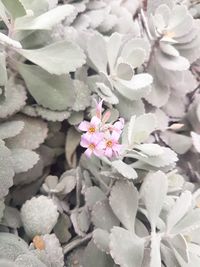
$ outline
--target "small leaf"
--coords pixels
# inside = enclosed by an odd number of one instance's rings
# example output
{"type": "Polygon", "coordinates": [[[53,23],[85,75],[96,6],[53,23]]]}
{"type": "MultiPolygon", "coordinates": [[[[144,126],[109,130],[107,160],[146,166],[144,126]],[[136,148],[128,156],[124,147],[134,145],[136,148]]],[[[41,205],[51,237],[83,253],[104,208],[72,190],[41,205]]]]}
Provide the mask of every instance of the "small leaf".
{"type": "MultiPolygon", "coordinates": [[[[28,17],[18,18],[15,22],[15,30],[40,30],[44,29],[49,30],[56,24],[57,24],[63,20],[65,18],[71,15],[74,11],[74,7],[71,5],[66,4],[66,5],[57,6],[57,7],[37,17],[28,17]]],[[[8,0],[3,0],[6,1],[8,0]]],[[[11,1],[13,0],[9,0],[11,1]]]]}
{"type": "Polygon", "coordinates": [[[117,182],[113,187],[111,191],[111,194],[109,199],[111,208],[112,208],[116,216],[127,229],[134,232],[134,226],[138,205],[138,192],[136,188],[131,183],[127,182],[117,182]]]}
{"type": "Polygon", "coordinates": [[[143,257],[144,251],[144,240],[140,238],[139,238],[132,233],[120,227],[114,227],[111,231],[110,238],[110,253],[116,264],[118,264],[122,267],[137,267],[142,266],[143,257]]]}
{"type": "Polygon", "coordinates": [[[18,50],[18,52],[29,60],[38,65],[50,73],[53,74],[59,75],[68,73],[76,70],[77,68],[82,66],[85,62],[85,56],[80,48],[76,45],[70,42],[66,41],[59,41],[59,42],[51,44],[45,47],[39,49],[31,50],[23,50],[25,49],[18,50]]]}
{"type": "Polygon", "coordinates": [[[148,174],[144,181],[142,185],[141,192],[141,196],[144,202],[148,212],[148,216],[151,224],[151,231],[155,231],[156,224],[163,205],[164,204],[164,200],[166,196],[168,188],[168,181],[167,177],[163,172],[159,171],[157,172],[152,174],[152,173],[148,174]]]}
{"type": "Polygon", "coordinates": [[[24,7],[20,1],[18,0],[12,1],[14,0],[1,0],[4,5],[14,20],[19,17],[22,17],[26,15],[26,11],[24,7]]]}
{"type": "Polygon", "coordinates": [[[21,149],[19,148],[17,149],[11,149],[13,166],[15,173],[19,173],[28,171],[30,169],[37,163],[39,159],[39,155],[33,151],[25,149],[21,149]]]}
{"type": "Polygon", "coordinates": [[[115,170],[119,173],[124,177],[128,178],[129,179],[136,179],[138,176],[136,172],[132,167],[125,163],[121,160],[114,160],[116,161],[112,161],[112,166],[114,169],[115,170]]]}
{"type": "Polygon", "coordinates": [[[39,67],[31,65],[19,64],[19,70],[25,81],[29,91],[33,97],[37,102],[39,104],[47,108],[54,110],[58,110],[60,111],[65,110],[73,105],[73,102],[75,97],[73,84],[71,79],[69,75],[65,75],[58,76],[52,75],[47,72],[39,67]],[[37,77],[37,79],[34,78],[37,77]]]}
{"type": "Polygon", "coordinates": [[[174,205],[168,215],[167,220],[167,227],[168,231],[172,231],[171,230],[183,217],[188,211],[191,205],[192,200],[192,196],[190,192],[188,191],[186,191],[181,194],[181,195],[176,201],[174,205]]]}

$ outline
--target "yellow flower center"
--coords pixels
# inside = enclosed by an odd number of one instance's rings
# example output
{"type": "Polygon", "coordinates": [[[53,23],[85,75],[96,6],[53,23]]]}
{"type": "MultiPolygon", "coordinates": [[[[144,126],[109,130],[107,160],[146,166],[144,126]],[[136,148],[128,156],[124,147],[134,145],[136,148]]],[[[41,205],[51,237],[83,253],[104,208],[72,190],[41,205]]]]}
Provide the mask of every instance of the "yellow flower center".
{"type": "Polygon", "coordinates": [[[89,147],[89,149],[94,150],[95,149],[95,145],[94,144],[90,144],[89,147]]]}
{"type": "Polygon", "coordinates": [[[90,133],[95,133],[96,130],[95,127],[90,127],[88,131],[90,133]]]}
{"type": "Polygon", "coordinates": [[[106,142],[106,146],[110,148],[113,146],[113,142],[110,140],[106,142]]]}

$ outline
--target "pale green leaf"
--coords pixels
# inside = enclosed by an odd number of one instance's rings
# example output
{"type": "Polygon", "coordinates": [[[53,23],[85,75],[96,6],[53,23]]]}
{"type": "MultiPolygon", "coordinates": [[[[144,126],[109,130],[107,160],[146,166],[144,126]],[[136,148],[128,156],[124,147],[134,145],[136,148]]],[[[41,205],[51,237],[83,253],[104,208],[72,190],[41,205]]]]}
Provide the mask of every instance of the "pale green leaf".
{"type": "Polygon", "coordinates": [[[137,267],[142,266],[142,263],[144,251],[144,240],[140,238],[139,238],[132,233],[122,228],[118,227],[114,227],[111,231],[110,238],[110,253],[116,264],[118,264],[122,267],[137,267]]]}
{"type": "Polygon", "coordinates": [[[66,41],[59,41],[59,42],[51,44],[45,47],[39,49],[31,50],[26,50],[24,49],[18,50],[19,53],[34,63],[38,65],[50,73],[53,74],[59,75],[68,73],[76,70],[77,68],[82,66],[85,62],[85,56],[82,50],[76,45],[70,42],[66,41]]]}
{"type": "Polygon", "coordinates": [[[17,135],[23,130],[24,126],[24,122],[22,121],[8,121],[6,122],[5,122],[1,124],[0,125],[0,138],[3,139],[9,138],[13,137],[17,135]]]}
{"type": "Polygon", "coordinates": [[[31,254],[22,254],[24,255],[19,255],[15,261],[16,265],[17,264],[21,267],[46,267],[46,265],[42,262],[35,256],[31,254]]]}
{"type": "Polygon", "coordinates": [[[168,215],[167,220],[167,228],[169,232],[183,217],[188,211],[191,205],[192,201],[192,197],[191,192],[187,191],[186,191],[181,194],[181,195],[176,201],[174,205],[168,215]]]}
{"type": "Polygon", "coordinates": [[[119,221],[113,212],[107,200],[103,200],[96,203],[93,207],[92,212],[91,219],[95,227],[105,230],[109,231],[113,226],[117,226],[119,225],[119,221]]]}
{"type": "Polygon", "coordinates": [[[112,208],[114,212],[117,217],[126,228],[134,232],[134,226],[136,214],[138,206],[138,192],[136,188],[131,183],[127,182],[117,182],[113,187],[111,191],[111,194],[109,199],[111,208],[112,208]]]}
{"type": "Polygon", "coordinates": [[[22,148],[27,149],[31,149],[30,150],[38,148],[44,141],[47,136],[48,129],[47,126],[46,122],[45,122],[39,118],[33,118],[25,116],[26,115],[17,114],[14,118],[13,116],[13,121],[21,121],[24,123],[24,127],[22,131],[17,135],[11,138],[6,139],[6,143],[8,147],[13,148],[17,148],[21,149],[22,148]]]}
{"type": "Polygon", "coordinates": [[[154,114],[149,113],[140,116],[135,119],[135,117],[133,116],[130,121],[128,131],[128,136],[129,144],[140,143],[145,141],[149,136],[156,128],[156,118],[154,114]]]}
{"type": "Polygon", "coordinates": [[[87,246],[85,250],[85,252],[83,256],[83,264],[82,262],[83,267],[114,267],[114,264],[110,256],[103,252],[97,248],[93,241],[90,241],[87,246]]]}
{"type": "Polygon", "coordinates": [[[121,160],[114,160],[116,161],[112,161],[112,165],[113,169],[119,173],[124,177],[130,179],[136,179],[138,176],[136,172],[132,167],[125,163],[121,160]]]}
{"type": "Polygon", "coordinates": [[[2,199],[8,193],[8,189],[13,185],[13,179],[14,173],[12,161],[11,154],[10,150],[5,146],[3,141],[0,140],[0,163],[1,161],[0,168],[0,199],[2,199]]]}
{"type": "Polygon", "coordinates": [[[93,241],[98,248],[99,249],[104,252],[108,253],[110,252],[109,247],[109,232],[108,232],[105,230],[103,230],[99,228],[98,228],[93,231],[93,241]]]}
{"type": "Polygon", "coordinates": [[[39,67],[31,65],[19,64],[19,70],[25,81],[29,91],[33,97],[37,102],[39,104],[49,109],[62,111],[73,105],[73,103],[75,96],[73,84],[70,76],[66,75],[56,76],[57,75],[52,75],[47,72],[39,67]],[[37,79],[34,78],[37,77],[37,79]]]}
{"type": "Polygon", "coordinates": [[[37,163],[39,159],[39,155],[33,151],[25,149],[21,149],[20,148],[16,149],[11,149],[12,156],[12,160],[15,173],[19,173],[28,171],[30,169],[37,163]]]}
{"type": "Polygon", "coordinates": [[[5,118],[12,115],[18,111],[25,105],[27,96],[26,97],[26,92],[24,87],[14,82],[13,79],[9,79],[5,86],[5,97],[2,101],[0,105],[0,118],[5,118]]]}
{"type": "Polygon", "coordinates": [[[151,230],[154,231],[157,223],[158,218],[162,208],[167,193],[168,187],[168,178],[163,172],[159,171],[155,173],[150,173],[146,176],[141,189],[141,195],[146,207],[148,213],[148,217],[150,221],[151,225],[151,230]]]}
{"type": "MultiPolygon", "coordinates": [[[[74,7],[71,5],[66,4],[66,5],[59,6],[51,10],[36,17],[28,17],[18,18],[15,22],[15,29],[18,30],[39,30],[43,29],[50,30],[53,26],[57,24],[63,20],[67,17],[71,15],[74,11],[74,7]]],[[[6,1],[8,0],[4,0],[6,1]]],[[[9,0],[11,1],[13,0],[9,0]]]]}
{"type": "Polygon", "coordinates": [[[20,1],[18,0],[1,0],[4,5],[9,13],[10,13],[11,17],[15,20],[16,18],[25,16],[26,15],[26,11],[24,7],[20,1]]]}
{"type": "Polygon", "coordinates": [[[13,234],[0,232],[0,256],[1,260],[3,258],[7,259],[14,260],[20,255],[23,254],[30,253],[28,249],[28,244],[22,239],[18,236],[13,234]]]}
{"type": "Polygon", "coordinates": [[[106,197],[106,196],[100,188],[96,186],[92,186],[92,187],[87,188],[85,194],[85,200],[88,207],[91,208],[99,201],[101,201],[107,198],[106,197]]]}

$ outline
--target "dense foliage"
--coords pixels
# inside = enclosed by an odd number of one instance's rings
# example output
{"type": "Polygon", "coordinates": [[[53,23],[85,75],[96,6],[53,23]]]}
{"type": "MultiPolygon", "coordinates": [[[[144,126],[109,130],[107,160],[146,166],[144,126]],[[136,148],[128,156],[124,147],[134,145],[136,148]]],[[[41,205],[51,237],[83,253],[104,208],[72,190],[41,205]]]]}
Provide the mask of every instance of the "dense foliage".
{"type": "Polygon", "coordinates": [[[0,0],[0,267],[178,267],[196,267],[200,266],[200,64],[200,2],[196,0],[115,0],[0,0]]]}

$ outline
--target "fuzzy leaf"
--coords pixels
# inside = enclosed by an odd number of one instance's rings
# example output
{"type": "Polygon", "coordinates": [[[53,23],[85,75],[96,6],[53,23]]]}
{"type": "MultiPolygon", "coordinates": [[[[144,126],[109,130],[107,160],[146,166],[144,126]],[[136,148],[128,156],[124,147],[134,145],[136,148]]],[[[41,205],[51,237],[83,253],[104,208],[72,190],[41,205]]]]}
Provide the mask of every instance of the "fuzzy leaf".
{"type": "Polygon", "coordinates": [[[14,261],[19,255],[29,253],[28,246],[26,242],[22,239],[16,235],[8,233],[5,233],[1,232],[0,235],[0,258],[9,259],[14,261]]]}
{"type": "Polygon", "coordinates": [[[129,230],[134,232],[134,226],[136,214],[138,206],[138,192],[137,190],[131,183],[127,182],[117,182],[113,187],[111,191],[110,197],[109,199],[110,205],[114,212],[117,217],[125,227],[129,230]]]}
{"type": "Polygon", "coordinates": [[[47,124],[45,122],[38,118],[31,118],[20,114],[13,117],[13,121],[21,121],[24,123],[24,127],[22,131],[17,135],[14,137],[6,139],[6,144],[11,148],[28,149],[32,150],[38,148],[44,141],[47,136],[48,128],[47,129],[47,124]]]}
{"type": "Polygon", "coordinates": [[[37,102],[39,104],[47,108],[54,110],[58,110],[60,111],[65,110],[69,107],[71,107],[75,98],[74,89],[73,84],[71,78],[67,75],[55,76],[57,75],[52,75],[47,72],[39,67],[31,65],[19,64],[19,70],[25,81],[29,91],[33,97],[37,102]],[[34,78],[37,77],[37,79],[34,78]]]}
{"type": "Polygon", "coordinates": [[[23,267],[45,267],[46,265],[42,262],[35,256],[30,254],[22,254],[24,255],[19,255],[15,261],[16,264],[18,264],[18,266],[23,267]]]}
{"type": "Polygon", "coordinates": [[[139,238],[132,233],[120,227],[115,227],[111,230],[110,239],[110,253],[116,264],[118,264],[122,267],[137,267],[142,266],[142,263],[144,251],[144,240],[139,238]]]}
{"type": "Polygon", "coordinates": [[[101,201],[107,198],[106,197],[106,196],[101,189],[96,186],[94,186],[87,188],[87,189],[85,193],[85,200],[88,207],[91,208],[99,201],[101,201]]]}
{"type": "Polygon", "coordinates": [[[154,231],[157,223],[158,218],[160,213],[167,193],[168,187],[168,181],[167,177],[163,172],[159,171],[157,172],[152,174],[150,173],[145,179],[142,185],[141,194],[142,198],[144,202],[148,212],[148,216],[151,224],[151,230],[154,231]]]}
{"type": "Polygon", "coordinates": [[[13,137],[17,135],[23,130],[24,126],[24,122],[22,121],[8,121],[6,122],[5,122],[1,124],[0,125],[0,138],[3,139],[9,138],[13,137]]]}
{"type": "Polygon", "coordinates": [[[0,190],[0,199],[2,199],[8,193],[8,189],[13,185],[13,179],[14,173],[12,161],[11,154],[10,150],[5,146],[3,141],[0,140],[0,163],[1,161],[0,170],[0,185],[1,183],[0,190]]]}
{"type": "Polygon", "coordinates": [[[19,210],[15,208],[7,206],[5,206],[4,215],[3,219],[1,223],[1,224],[9,227],[15,229],[20,228],[22,225],[20,214],[19,210]]]}
{"type": "Polygon", "coordinates": [[[105,200],[100,202],[98,202],[93,206],[92,215],[92,221],[95,226],[95,227],[103,229],[108,231],[114,226],[120,225],[119,224],[119,222],[109,205],[109,203],[105,200]]]}
{"type": "Polygon", "coordinates": [[[141,73],[143,74],[138,74],[133,76],[131,80],[123,80],[118,78],[114,83],[114,85],[117,91],[123,96],[131,100],[137,100],[143,97],[149,93],[150,91],[150,87],[148,87],[152,84],[153,80],[152,76],[146,73],[141,73]]]}
{"type": "Polygon", "coordinates": [[[37,163],[39,159],[39,155],[33,151],[25,149],[15,148],[17,149],[11,149],[13,166],[15,173],[19,173],[28,171],[30,169],[37,163]]]}
{"type": "MultiPolygon", "coordinates": [[[[18,30],[40,30],[44,29],[49,30],[56,24],[57,24],[63,20],[65,18],[70,15],[74,12],[74,7],[71,5],[61,5],[63,6],[59,6],[37,17],[30,17],[18,18],[15,22],[15,29],[18,30]]],[[[4,0],[6,1],[8,0],[4,0]]]]}
{"type": "Polygon", "coordinates": [[[58,216],[57,208],[52,199],[47,198],[49,197],[43,196],[42,195],[38,197],[34,197],[24,203],[21,210],[21,217],[23,224],[25,230],[28,236],[32,238],[36,235],[40,235],[50,233],[57,222],[58,216]]]}
{"type": "Polygon", "coordinates": [[[25,105],[25,101],[27,97],[26,94],[25,88],[22,86],[15,83],[14,83],[13,79],[9,79],[5,86],[5,97],[2,101],[0,107],[0,118],[5,118],[12,115],[18,111],[25,105]]]}
{"type": "MultiPolygon", "coordinates": [[[[37,106],[35,109],[36,113],[44,119],[46,120],[55,122],[56,121],[63,121],[69,118],[69,117],[71,113],[68,111],[56,111],[41,107],[42,106],[37,106]]],[[[23,111],[24,113],[24,110],[23,111]]]]}
{"type": "Polygon", "coordinates": [[[18,52],[29,60],[38,65],[50,73],[53,74],[59,75],[68,73],[76,70],[77,68],[82,66],[85,62],[85,57],[81,49],[76,45],[67,41],[60,41],[52,44],[42,48],[33,50],[23,50],[25,49],[18,50],[18,52]]]}
{"type": "Polygon", "coordinates": [[[114,160],[116,161],[112,161],[112,166],[114,169],[116,171],[122,175],[122,176],[127,178],[130,179],[136,179],[138,176],[136,172],[132,167],[125,163],[121,160],[114,160]]]}

